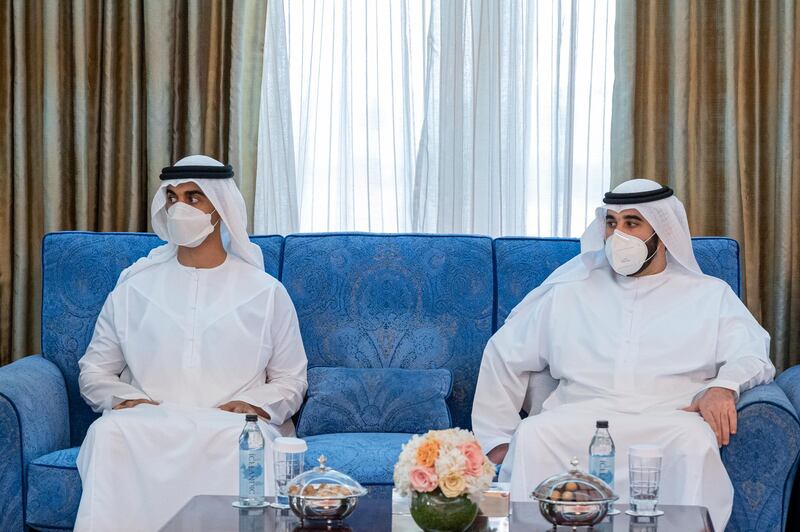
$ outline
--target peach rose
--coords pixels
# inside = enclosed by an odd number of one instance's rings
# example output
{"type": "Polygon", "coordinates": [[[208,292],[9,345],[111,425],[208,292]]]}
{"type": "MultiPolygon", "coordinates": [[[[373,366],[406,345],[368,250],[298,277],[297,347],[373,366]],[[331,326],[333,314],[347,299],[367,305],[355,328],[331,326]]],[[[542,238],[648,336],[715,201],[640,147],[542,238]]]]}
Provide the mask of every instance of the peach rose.
{"type": "Polygon", "coordinates": [[[443,494],[447,497],[456,497],[461,495],[465,488],[465,481],[462,475],[455,473],[451,473],[439,480],[439,486],[443,494]]]}
{"type": "Polygon", "coordinates": [[[480,475],[483,470],[484,456],[481,447],[475,442],[469,442],[461,445],[459,448],[466,458],[465,474],[471,476],[476,477],[480,475]]]}
{"type": "Polygon", "coordinates": [[[438,478],[433,468],[429,467],[413,466],[409,472],[409,479],[413,489],[418,492],[429,492],[434,490],[437,486],[438,482],[438,478]]]}
{"type": "Polygon", "coordinates": [[[419,466],[428,467],[432,467],[438,457],[440,445],[438,441],[433,439],[429,439],[422,443],[417,450],[416,457],[416,461],[419,466]]]}

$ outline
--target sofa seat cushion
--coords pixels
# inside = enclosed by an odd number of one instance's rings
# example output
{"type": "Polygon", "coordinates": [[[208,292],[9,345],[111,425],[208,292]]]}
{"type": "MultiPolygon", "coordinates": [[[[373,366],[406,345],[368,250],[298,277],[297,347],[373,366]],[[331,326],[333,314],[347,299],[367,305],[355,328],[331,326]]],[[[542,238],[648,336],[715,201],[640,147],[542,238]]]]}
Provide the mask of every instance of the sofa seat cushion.
{"type": "Polygon", "coordinates": [[[344,432],[420,433],[433,429],[451,428],[450,412],[446,401],[452,391],[452,375],[449,369],[355,368],[331,367],[316,367],[308,370],[308,396],[300,415],[296,433],[301,437],[344,432]]]}
{"type": "Polygon", "coordinates": [[[72,447],[47,454],[31,462],[28,469],[28,487],[26,519],[27,526],[40,530],[72,528],[76,517],[82,490],[81,482],[76,463],[79,447],[72,447]]]}
{"type": "Polygon", "coordinates": [[[305,457],[306,470],[318,466],[318,458],[322,455],[326,456],[328,466],[352,477],[362,484],[393,485],[393,470],[403,445],[410,440],[413,434],[399,433],[337,433],[305,437],[308,447],[305,457]]]}

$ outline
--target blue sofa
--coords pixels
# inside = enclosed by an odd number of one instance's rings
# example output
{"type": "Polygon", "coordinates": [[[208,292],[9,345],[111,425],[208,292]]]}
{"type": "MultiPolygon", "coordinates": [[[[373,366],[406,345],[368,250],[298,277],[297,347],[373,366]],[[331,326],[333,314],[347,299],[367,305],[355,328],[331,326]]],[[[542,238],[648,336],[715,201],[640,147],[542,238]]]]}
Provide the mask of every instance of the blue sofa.
{"type": "MultiPolygon", "coordinates": [[[[267,272],[283,281],[297,308],[310,368],[362,368],[449,369],[453,388],[447,399],[448,424],[468,428],[475,384],[484,345],[516,304],[558,266],[579,252],[579,244],[575,239],[497,238],[470,236],[349,234],[257,236],[252,238],[263,250],[267,272]]],[[[0,369],[0,531],[71,529],[82,490],[74,461],[88,426],[96,417],[79,396],[77,363],[91,336],[97,314],[122,269],[162,242],[152,234],[63,232],[46,235],[43,242],[42,355],[29,356],[0,369]]],[[[785,528],[800,449],[800,369],[786,370],[776,382],[744,393],[739,403],[739,432],[721,454],[735,487],[735,504],[728,530],[778,531],[785,528]]],[[[309,464],[323,452],[331,465],[370,485],[391,484],[393,464],[409,434],[363,430],[363,426],[381,426],[382,397],[345,393],[335,399],[347,420],[321,434],[307,435],[309,464]],[[364,421],[367,411],[376,419],[364,421]]],[[[726,280],[738,294],[741,289],[738,244],[725,238],[695,238],[695,251],[703,271],[726,280]]],[[[298,421],[313,414],[301,409],[298,421]]]]}

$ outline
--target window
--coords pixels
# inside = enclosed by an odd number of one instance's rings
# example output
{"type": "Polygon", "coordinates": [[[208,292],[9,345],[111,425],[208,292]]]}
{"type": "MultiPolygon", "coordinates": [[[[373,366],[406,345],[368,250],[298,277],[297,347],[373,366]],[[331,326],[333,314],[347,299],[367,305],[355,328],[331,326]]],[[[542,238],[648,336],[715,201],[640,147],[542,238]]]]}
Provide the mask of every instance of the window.
{"type": "Polygon", "coordinates": [[[579,235],[593,216],[594,206],[609,186],[609,143],[613,66],[614,3],[562,1],[551,2],[387,0],[321,2],[310,0],[270,2],[265,59],[256,218],[256,231],[440,231],[490,234],[579,235]],[[286,211],[285,202],[294,205],[295,219],[281,222],[273,213],[286,211]],[[276,108],[284,118],[276,121],[276,108]],[[275,192],[284,189],[288,198],[275,192]]]}

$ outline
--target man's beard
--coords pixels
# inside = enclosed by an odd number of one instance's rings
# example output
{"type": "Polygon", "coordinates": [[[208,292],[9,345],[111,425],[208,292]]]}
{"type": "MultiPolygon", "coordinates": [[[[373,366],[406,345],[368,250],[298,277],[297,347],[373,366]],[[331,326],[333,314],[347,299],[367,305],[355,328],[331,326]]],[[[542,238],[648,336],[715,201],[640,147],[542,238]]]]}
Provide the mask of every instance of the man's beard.
{"type": "Polygon", "coordinates": [[[627,276],[636,276],[640,274],[645,270],[646,270],[656,257],[656,254],[660,240],[657,234],[654,234],[652,238],[649,241],[645,242],[647,249],[647,255],[649,258],[645,261],[640,269],[636,272],[627,276]]]}

